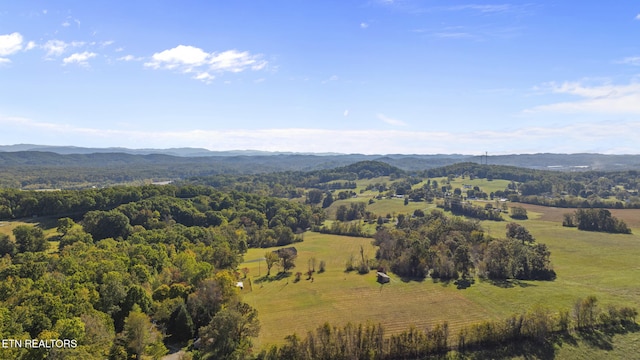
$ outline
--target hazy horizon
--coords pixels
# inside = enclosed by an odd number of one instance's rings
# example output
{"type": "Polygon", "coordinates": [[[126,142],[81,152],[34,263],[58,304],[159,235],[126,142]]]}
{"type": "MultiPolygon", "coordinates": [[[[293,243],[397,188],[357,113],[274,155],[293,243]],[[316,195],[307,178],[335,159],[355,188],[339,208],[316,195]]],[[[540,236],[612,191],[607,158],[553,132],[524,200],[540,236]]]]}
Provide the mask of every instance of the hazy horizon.
{"type": "Polygon", "coordinates": [[[481,153],[363,153],[331,152],[279,151],[274,151],[250,149],[211,150],[206,148],[194,147],[143,148],[127,147],[114,146],[116,147],[89,147],[70,145],[24,144],[12,144],[4,145],[0,144],[0,152],[34,151],[34,149],[45,148],[43,149],[56,148],[69,149],[76,148],[80,150],[97,150],[101,151],[112,150],[120,150],[132,152],[140,152],[169,153],[172,151],[183,150],[196,152],[201,151],[214,153],[235,153],[296,154],[303,154],[324,156],[339,155],[389,156],[397,155],[402,156],[458,156],[467,157],[472,156],[479,157],[533,155],[579,155],[583,154],[596,155],[627,156],[640,156],[640,154],[621,153],[609,154],[590,152],[558,153],[541,151],[528,153],[491,153],[487,152],[481,153]],[[22,146],[28,148],[28,150],[21,150],[22,146]],[[8,150],[5,148],[12,148],[8,150]]]}

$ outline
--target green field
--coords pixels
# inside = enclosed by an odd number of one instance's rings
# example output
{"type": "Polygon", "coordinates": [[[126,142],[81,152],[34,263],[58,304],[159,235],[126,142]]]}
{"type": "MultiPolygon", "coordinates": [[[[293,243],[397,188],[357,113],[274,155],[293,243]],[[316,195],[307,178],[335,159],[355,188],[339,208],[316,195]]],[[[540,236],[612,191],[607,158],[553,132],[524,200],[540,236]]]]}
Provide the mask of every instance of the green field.
{"type": "Polygon", "coordinates": [[[59,235],[57,231],[57,219],[50,217],[42,217],[24,221],[0,221],[0,234],[5,234],[13,237],[13,229],[20,225],[39,226],[43,230],[45,238],[49,239],[49,249],[47,252],[51,253],[58,251],[59,239],[59,235]]]}
{"type": "MultiPolygon", "coordinates": [[[[366,275],[344,272],[345,262],[351,253],[358,257],[361,244],[370,258],[376,254],[368,239],[306,233],[303,242],[295,245],[299,252],[296,271],[306,272],[309,257],[327,261],[327,272],[314,276],[314,282],[305,280],[305,275],[299,283],[293,283],[293,277],[271,282],[254,283],[266,270],[264,262],[251,262],[241,265],[250,267],[250,278],[254,281],[252,289],[244,288],[243,299],[258,309],[262,326],[261,334],[257,341],[258,347],[273,343],[282,343],[285,336],[295,332],[301,335],[327,321],[336,324],[351,322],[381,322],[389,332],[399,332],[413,325],[424,328],[448,320],[453,335],[463,325],[490,319],[502,319],[514,313],[524,312],[538,303],[554,311],[569,309],[578,298],[595,295],[603,306],[607,304],[628,305],[640,308],[640,266],[637,260],[640,256],[640,230],[637,223],[629,223],[635,233],[631,235],[617,235],[585,232],[561,226],[561,214],[572,210],[528,206],[530,220],[521,221],[540,242],[547,244],[551,251],[551,259],[558,276],[554,282],[522,281],[499,286],[488,282],[478,281],[468,289],[459,290],[452,284],[434,282],[429,278],[421,282],[404,282],[391,274],[392,282],[383,286],[377,283],[374,271],[366,275]]],[[[495,237],[504,236],[506,222],[486,222],[482,225],[495,237]]],[[[247,262],[264,256],[265,249],[251,249],[244,257],[247,262]]],[[[615,215],[623,218],[640,218],[640,210],[622,210],[615,215]]],[[[624,338],[637,344],[637,337],[624,338]]],[[[574,351],[582,351],[579,345],[574,351]]]]}
{"type": "Polygon", "coordinates": [[[505,180],[495,180],[489,181],[485,178],[478,178],[471,180],[467,178],[466,179],[458,178],[454,178],[450,183],[453,189],[457,188],[461,188],[463,190],[463,194],[467,190],[463,189],[463,185],[477,186],[483,191],[488,194],[492,192],[499,191],[504,191],[507,187],[511,181],[505,180]]]}

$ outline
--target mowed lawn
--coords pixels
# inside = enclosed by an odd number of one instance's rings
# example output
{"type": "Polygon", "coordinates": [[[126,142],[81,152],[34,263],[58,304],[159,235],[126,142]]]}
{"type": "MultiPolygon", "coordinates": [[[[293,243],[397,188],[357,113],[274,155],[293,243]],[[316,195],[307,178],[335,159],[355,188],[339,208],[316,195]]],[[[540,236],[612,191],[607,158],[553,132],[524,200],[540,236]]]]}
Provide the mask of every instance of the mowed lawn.
{"type": "MultiPolygon", "coordinates": [[[[389,332],[399,332],[414,325],[422,329],[444,321],[449,321],[452,336],[463,325],[490,319],[501,319],[515,313],[526,311],[536,304],[544,305],[553,311],[570,308],[577,299],[592,295],[597,296],[601,305],[613,304],[640,307],[640,230],[635,223],[630,223],[634,231],[633,235],[619,235],[585,232],[561,226],[562,214],[571,210],[556,211],[555,217],[545,216],[543,207],[528,207],[531,220],[519,221],[528,228],[538,241],[547,244],[552,254],[550,258],[559,277],[554,281],[524,281],[498,285],[477,280],[470,288],[460,290],[452,283],[437,283],[428,278],[421,282],[405,282],[392,275],[391,284],[381,285],[376,282],[375,271],[367,275],[344,272],[346,259],[352,254],[358,259],[361,244],[367,257],[375,257],[375,250],[369,239],[306,233],[304,242],[293,245],[299,250],[297,265],[293,272],[306,272],[308,258],[327,261],[327,272],[315,275],[313,283],[303,276],[299,283],[294,283],[294,276],[276,281],[256,283],[257,276],[266,274],[265,261],[242,264],[250,269],[249,277],[253,280],[253,288],[242,291],[244,300],[258,309],[262,327],[257,343],[258,347],[283,342],[285,336],[295,333],[302,335],[326,322],[338,325],[350,322],[381,322],[389,332]]],[[[504,222],[482,222],[493,237],[504,237],[506,223],[512,220],[507,216],[504,222]]],[[[251,249],[245,256],[246,262],[263,257],[266,249],[251,249]]],[[[640,218],[640,210],[627,210],[620,218],[640,218]]]]}

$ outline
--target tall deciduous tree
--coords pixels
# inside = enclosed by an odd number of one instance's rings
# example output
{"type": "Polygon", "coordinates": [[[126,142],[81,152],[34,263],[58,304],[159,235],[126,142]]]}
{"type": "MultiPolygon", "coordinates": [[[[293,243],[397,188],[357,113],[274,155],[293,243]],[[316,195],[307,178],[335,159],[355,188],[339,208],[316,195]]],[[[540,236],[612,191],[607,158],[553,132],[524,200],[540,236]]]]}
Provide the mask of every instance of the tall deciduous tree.
{"type": "Polygon", "coordinates": [[[113,210],[109,211],[91,211],[85,214],[83,221],[84,230],[92,235],[94,240],[98,240],[108,238],[116,238],[121,237],[126,239],[128,237],[132,230],[128,217],[119,211],[113,210]]]}
{"type": "Polygon", "coordinates": [[[134,306],[130,314],[125,318],[124,333],[127,349],[134,355],[136,359],[141,359],[143,355],[149,355],[156,358],[169,352],[162,343],[162,335],[152,323],[149,317],[141,311],[138,306],[134,306]]]}
{"type": "Polygon", "coordinates": [[[16,241],[17,248],[18,252],[36,252],[48,250],[47,249],[49,245],[44,236],[44,234],[41,228],[31,226],[27,225],[18,225],[13,231],[16,241]]]}
{"type": "Polygon", "coordinates": [[[323,196],[324,195],[322,191],[317,189],[312,189],[308,191],[307,195],[307,199],[309,203],[314,205],[322,202],[323,196]]]}
{"type": "Polygon", "coordinates": [[[327,192],[327,193],[322,203],[322,207],[324,208],[328,208],[334,201],[333,195],[331,192],[327,192]]]}
{"type": "Polygon", "coordinates": [[[283,270],[283,272],[287,272],[289,270],[294,268],[295,266],[295,261],[297,257],[293,252],[289,251],[282,251],[281,250],[280,255],[281,266],[283,270]]]}
{"type": "Polygon", "coordinates": [[[66,218],[62,218],[58,219],[57,224],[57,231],[63,235],[67,234],[67,233],[75,224],[75,223],[71,218],[65,217],[66,218]]]}
{"type": "Polygon", "coordinates": [[[192,319],[185,305],[186,304],[182,304],[170,315],[169,322],[167,328],[168,333],[171,334],[172,340],[181,341],[186,341],[193,337],[194,333],[194,324],[192,319]]]}
{"type": "Polygon", "coordinates": [[[534,241],[534,238],[525,227],[515,222],[511,222],[506,225],[506,235],[508,238],[520,240],[524,245],[525,241],[529,243],[534,241]]]}
{"type": "Polygon", "coordinates": [[[257,336],[260,328],[257,311],[246,303],[239,302],[220,310],[206,327],[200,329],[200,333],[204,344],[204,351],[209,354],[210,358],[223,360],[232,359],[245,359],[250,354],[252,346],[251,337],[257,336]]]}
{"type": "Polygon", "coordinates": [[[8,255],[13,256],[17,253],[17,247],[16,243],[12,240],[11,240],[9,236],[5,234],[0,234],[0,256],[8,255]]]}
{"type": "Polygon", "coordinates": [[[271,275],[270,274],[270,271],[274,264],[276,264],[279,260],[279,256],[275,253],[269,251],[264,254],[267,267],[268,273],[267,271],[267,276],[271,275]]]}

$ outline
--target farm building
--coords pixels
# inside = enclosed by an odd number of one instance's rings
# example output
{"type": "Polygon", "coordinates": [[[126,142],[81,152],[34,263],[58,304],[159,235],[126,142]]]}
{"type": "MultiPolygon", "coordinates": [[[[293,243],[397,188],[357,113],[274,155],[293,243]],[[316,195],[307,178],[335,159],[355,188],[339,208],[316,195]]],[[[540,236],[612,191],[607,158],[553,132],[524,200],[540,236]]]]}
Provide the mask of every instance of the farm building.
{"type": "Polygon", "coordinates": [[[382,272],[377,272],[377,282],[382,283],[380,284],[389,283],[390,281],[390,277],[386,274],[382,272]]]}

